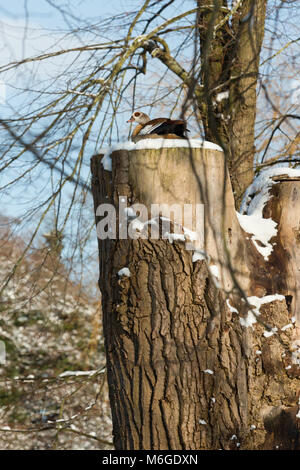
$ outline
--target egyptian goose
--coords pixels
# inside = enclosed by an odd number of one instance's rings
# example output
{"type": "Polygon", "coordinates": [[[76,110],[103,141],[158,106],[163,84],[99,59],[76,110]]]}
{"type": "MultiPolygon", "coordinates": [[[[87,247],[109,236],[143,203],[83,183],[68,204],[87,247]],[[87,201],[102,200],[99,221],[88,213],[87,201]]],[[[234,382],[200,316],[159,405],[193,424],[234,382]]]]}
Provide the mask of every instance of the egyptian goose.
{"type": "Polygon", "coordinates": [[[136,111],[127,122],[136,122],[137,124],[131,136],[131,140],[135,141],[141,138],[150,134],[156,134],[164,137],[165,138],[187,138],[186,134],[187,130],[185,121],[181,120],[173,120],[166,118],[158,118],[151,120],[147,114],[140,112],[136,111]]]}

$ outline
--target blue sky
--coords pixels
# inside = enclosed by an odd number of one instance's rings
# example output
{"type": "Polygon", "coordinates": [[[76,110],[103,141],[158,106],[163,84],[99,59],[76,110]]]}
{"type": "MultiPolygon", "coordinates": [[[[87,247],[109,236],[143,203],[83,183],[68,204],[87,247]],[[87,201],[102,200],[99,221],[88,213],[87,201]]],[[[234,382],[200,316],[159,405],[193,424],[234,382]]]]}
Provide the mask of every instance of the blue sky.
{"type": "MultiPolygon", "coordinates": [[[[74,25],[78,24],[72,16],[65,17],[45,0],[11,0],[0,6],[0,65],[24,57],[37,55],[47,50],[57,50],[63,45],[76,43],[76,37],[68,38],[65,33],[74,25]]],[[[0,193],[0,213],[8,215],[21,216],[26,206],[38,201],[42,198],[48,183],[49,173],[38,170],[34,173],[30,184],[25,180],[12,190],[0,193]]],[[[143,5],[143,1],[132,0],[48,0],[57,6],[68,9],[69,4],[73,14],[88,23],[92,23],[102,17],[109,17],[122,12],[131,11],[139,5],[143,5]]],[[[13,108],[13,112],[18,112],[23,106],[24,95],[18,88],[35,87],[30,74],[26,74],[27,67],[20,69],[7,75],[7,100],[13,108]]],[[[291,7],[282,13],[279,33],[274,45],[278,48],[286,42],[288,38],[296,37],[299,33],[295,28],[295,9],[291,7]]],[[[48,61],[40,65],[35,78],[43,84],[44,77],[55,76],[55,67],[67,64],[72,58],[71,54],[56,61],[48,61]]],[[[163,13],[167,18],[195,6],[194,0],[177,1],[163,13]]],[[[119,119],[120,135],[121,139],[127,138],[128,130],[127,120],[131,105],[125,105],[119,119]]],[[[267,67],[271,78],[284,90],[289,71],[279,77],[277,66],[267,67]]],[[[150,60],[147,76],[143,78],[146,86],[152,80],[151,73],[155,68],[159,71],[159,62],[150,60]]],[[[92,139],[89,153],[85,160],[84,175],[89,173],[89,157],[94,151],[92,139]]],[[[0,186],[7,183],[12,174],[8,171],[0,176],[0,186]]],[[[21,173],[23,162],[22,160],[17,164],[11,169],[14,174],[21,173]]],[[[1,106],[1,116],[12,112],[12,108],[1,106]]],[[[110,37],[119,32],[112,29],[104,32],[110,37]]],[[[63,79],[55,81],[61,90],[65,85],[63,79]]],[[[103,41],[100,31],[93,42],[103,41]]],[[[273,27],[268,16],[268,30],[273,27]]],[[[81,42],[83,37],[92,37],[88,31],[86,35],[81,35],[81,42]]],[[[72,188],[70,184],[66,193],[72,194],[72,188]]],[[[296,45],[287,51],[290,52],[300,46],[296,45]]],[[[157,110],[153,109],[153,115],[157,117],[157,110]]],[[[269,50],[265,50],[264,54],[269,54],[269,50]]],[[[283,56],[278,56],[279,63],[283,56]]],[[[271,0],[268,5],[273,5],[271,0]]]]}
{"type": "MultiPolygon", "coordinates": [[[[45,0],[12,0],[0,6],[0,66],[15,60],[35,56],[50,50],[59,50],[63,47],[78,45],[76,37],[69,38],[65,35],[78,22],[71,15],[66,17],[45,0]]],[[[51,76],[56,77],[55,67],[65,66],[72,61],[72,53],[63,56],[55,61],[49,60],[39,64],[37,71],[32,75],[33,66],[26,65],[0,76],[0,80],[4,80],[6,85],[7,104],[0,106],[1,118],[21,113],[30,95],[26,99],[22,89],[36,89],[43,88],[43,80],[51,76]]],[[[36,206],[51,193],[51,178],[50,173],[45,166],[40,166],[16,184],[0,192],[0,214],[24,220],[24,215],[29,208],[36,206]]],[[[89,24],[99,20],[99,17],[110,17],[121,12],[131,11],[144,2],[134,0],[71,0],[49,0],[57,6],[66,8],[70,5],[73,14],[89,24]]],[[[0,174],[0,187],[6,185],[24,171],[24,167],[31,166],[32,155],[25,154],[6,170],[0,174]]],[[[185,7],[194,8],[194,0],[182,0],[174,5],[163,13],[166,18],[182,12],[185,7]]],[[[29,236],[29,232],[34,229],[40,216],[36,213],[28,216],[25,223],[19,227],[23,236],[29,236]]],[[[67,184],[63,196],[61,214],[66,213],[73,190],[72,184],[67,184]]],[[[82,175],[89,176],[89,158],[95,151],[92,141],[87,150],[82,175]]],[[[120,118],[121,138],[126,138],[129,128],[125,121],[131,116],[126,113],[120,118]]],[[[76,213],[75,224],[67,226],[67,235],[70,241],[69,251],[72,251],[72,242],[73,234],[76,229],[76,213]]],[[[91,235],[90,252],[96,249],[96,234],[91,235]]],[[[65,85],[62,78],[61,83],[58,78],[54,83],[58,88],[63,89],[65,85]]],[[[102,29],[92,42],[100,42],[106,39],[101,37],[102,29]]],[[[110,38],[119,31],[107,30],[103,33],[110,38]]],[[[41,234],[50,229],[46,221],[42,226],[41,234]]],[[[93,214],[91,209],[87,223],[93,223],[93,214]]],[[[85,36],[81,34],[80,42],[85,36]]],[[[43,101],[42,95],[38,100],[43,101]]],[[[90,204],[91,208],[91,197],[89,197],[90,204]]]]}
{"type": "MultiPolygon", "coordinates": [[[[16,60],[37,55],[50,50],[59,50],[63,46],[79,44],[75,37],[69,38],[65,34],[78,22],[70,16],[64,16],[44,0],[12,0],[3,6],[0,5],[0,65],[16,60]]],[[[0,213],[9,217],[19,218],[23,220],[27,210],[33,206],[37,206],[51,191],[50,173],[45,166],[40,166],[33,170],[28,178],[23,178],[17,183],[0,192],[0,213]]],[[[50,61],[40,64],[37,72],[32,80],[32,66],[23,66],[19,69],[0,76],[5,82],[7,103],[0,106],[1,117],[9,116],[22,111],[24,104],[24,99],[30,100],[30,96],[25,99],[21,88],[38,88],[43,81],[51,75],[55,76],[55,67],[65,66],[72,61],[72,53],[55,61],[50,61]]],[[[115,15],[120,11],[132,10],[136,2],[117,0],[104,1],[100,0],[83,0],[61,1],[53,0],[56,6],[67,7],[70,2],[74,15],[90,23],[102,17],[115,15]]],[[[0,175],[0,187],[7,185],[10,181],[21,175],[26,165],[31,165],[32,158],[30,154],[25,154],[0,175]]],[[[40,216],[36,213],[29,216],[21,227],[22,234],[26,236],[34,229],[40,216]]],[[[67,184],[63,194],[61,214],[66,213],[73,190],[73,184],[67,184]]],[[[89,158],[95,151],[92,142],[84,162],[82,176],[89,176],[89,158]]],[[[71,241],[76,227],[76,218],[74,226],[67,225],[67,235],[71,241]]],[[[50,229],[47,220],[42,227],[41,234],[50,229]]],[[[91,250],[95,249],[96,243],[96,236],[92,237],[91,250]]],[[[91,210],[88,223],[93,223],[93,214],[91,210]]],[[[58,88],[62,88],[66,85],[57,81],[58,88]]],[[[90,42],[99,42],[104,40],[100,37],[90,42]]],[[[124,129],[128,131],[128,126],[124,121],[124,129]]],[[[91,197],[89,197],[90,204],[91,208],[91,197]]]]}
{"type": "MultiPolygon", "coordinates": [[[[0,12],[2,17],[10,17],[14,19],[24,19],[28,13],[29,19],[39,22],[42,26],[53,29],[54,28],[65,27],[65,22],[62,16],[58,14],[53,7],[44,0],[11,0],[4,5],[0,5],[0,12]]],[[[77,17],[86,18],[102,15],[111,15],[116,13],[116,9],[126,10],[132,2],[120,0],[111,0],[107,1],[103,0],[74,0],[70,1],[66,0],[53,0],[52,3],[59,7],[68,7],[69,4],[77,17]]]]}

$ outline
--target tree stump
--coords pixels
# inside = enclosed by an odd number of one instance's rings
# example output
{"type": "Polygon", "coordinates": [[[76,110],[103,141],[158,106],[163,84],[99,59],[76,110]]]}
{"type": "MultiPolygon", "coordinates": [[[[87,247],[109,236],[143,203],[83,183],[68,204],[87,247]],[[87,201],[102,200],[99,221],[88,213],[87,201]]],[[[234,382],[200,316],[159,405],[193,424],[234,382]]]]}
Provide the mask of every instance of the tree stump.
{"type": "Polygon", "coordinates": [[[279,289],[283,294],[290,297],[290,308],[293,316],[295,316],[297,327],[295,334],[295,340],[300,340],[300,333],[299,329],[300,325],[300,177],[296,178],[289,177],[286,175],[281,175],[272,178],[276,183],[271,190],[271,197],[264,209],[264,216],[272,218],[278,225],[278,234],[272,255],[269,261],[271,274],[270,277],[270,290],[279,289]]]}
{"type": "Polygon", "coordinates": [[[112,171],[105,171],[101,163],[102,155],[92,157],[92,187],[97,225],[104,215],[97,209],[104,204],[112,204],[116,209],[117,238],[98,239],[100,272],[99,285],[102,295],[103,322],[106,350],[109,391],[112,412],[115,449],[248,449],[271,448],[298,448],[298,368],[291,364],[292,329],[279,330],[292,321],[290,307],[285,297],[262,306],[257,323],[247,328],[240,321],[248,312],[247,297],[279,293],[270,282],[269,266],[240,226],[235,212],[232,191],[222,151],[208,148],[181,148],[143,149],[134,150],[119,150],[111,153],[112,171]],[[190,236],[192,228],[181,232],[186,237],[152,238],[148,236],[154,222],[138,226],[145,238],[125,238],[124,220],[119,224],[124,201],[130,205],[143,204],[148,210],[149,218],[151,204],[160,204],[156,220],[159,229],[166,218],[171,219],[171,227],[186,222],[165,209],[173,205],[204,204],[204,238],[202,247],[190,236]],[[287,443],[276,423],[284,421],[288,414],[288,427],[294,438],[287,443]],[[270,324],[279,333],[264,336],[270,324]]]}

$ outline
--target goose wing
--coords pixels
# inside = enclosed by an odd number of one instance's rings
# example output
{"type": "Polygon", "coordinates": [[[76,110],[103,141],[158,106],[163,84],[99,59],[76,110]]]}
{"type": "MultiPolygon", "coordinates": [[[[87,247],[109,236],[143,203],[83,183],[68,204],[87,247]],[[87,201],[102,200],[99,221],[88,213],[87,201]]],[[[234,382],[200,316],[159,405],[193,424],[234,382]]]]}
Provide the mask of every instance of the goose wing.
{"type": "Polygon", "coordinates": [[[164,127],[167,121],[169,121],[168,119],[164,118],[158,118],[150,121],[143,125],[142,129],[140,130],[139,135],[145,135],[153,133],[161,133],[161,131],[164,127]]]}

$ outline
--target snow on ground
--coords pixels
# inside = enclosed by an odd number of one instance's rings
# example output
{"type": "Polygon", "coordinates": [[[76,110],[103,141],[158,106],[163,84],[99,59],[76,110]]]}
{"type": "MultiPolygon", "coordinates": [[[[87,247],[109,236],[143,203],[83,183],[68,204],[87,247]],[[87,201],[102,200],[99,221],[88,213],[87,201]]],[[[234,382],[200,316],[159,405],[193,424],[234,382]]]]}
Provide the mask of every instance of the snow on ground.
{"type": "MultiPolygon", "coordinates": [[[[78,286],[66,280],[63,266],[37,265],[30,259],[25,261],[0,297],[0,342],[5,349],[5,362],[0,363],[0,446],[2,450],[20,449],[27,450],[52,448],[57,434],[56,448],[71,450],[84,449],[97,450],[110,447],[112,425],[106,383],[102,384],[105,376],[103,370],[105,362],[101,332],[99,302],[89,299],[78,286]],[[64,423],[63,429],[58,433],[56,422],[64,423]],[[76,433],[69,433],[69,424],[76,427],[76,433]]],[[[0,253],[0,278],[5,279],[20,255],[14,245],[11,250],[7,248],[0,253]]]]}

